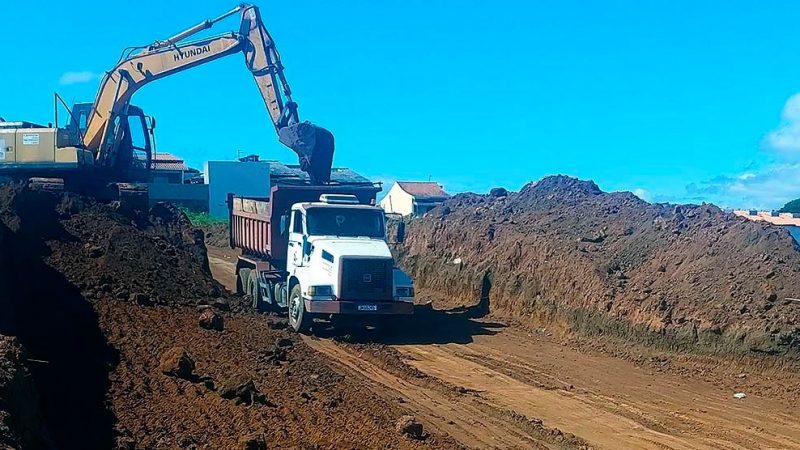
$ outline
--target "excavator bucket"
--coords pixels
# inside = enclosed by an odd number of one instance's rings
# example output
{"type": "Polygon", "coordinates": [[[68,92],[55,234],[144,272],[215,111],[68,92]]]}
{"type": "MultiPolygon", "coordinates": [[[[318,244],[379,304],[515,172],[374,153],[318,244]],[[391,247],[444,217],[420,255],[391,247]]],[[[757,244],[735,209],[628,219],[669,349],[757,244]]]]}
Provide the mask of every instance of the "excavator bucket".
{"type": "Polygon", "coordinates": [[[330,182],[331,171],[334,151],[334,138],[331,132],[308,121],[304,121],[281,128],[278,132],[280,142],[293,150],[298,156],[300,166],[302,170],[308,173],[312,183],[316,185],[330,182]]]}

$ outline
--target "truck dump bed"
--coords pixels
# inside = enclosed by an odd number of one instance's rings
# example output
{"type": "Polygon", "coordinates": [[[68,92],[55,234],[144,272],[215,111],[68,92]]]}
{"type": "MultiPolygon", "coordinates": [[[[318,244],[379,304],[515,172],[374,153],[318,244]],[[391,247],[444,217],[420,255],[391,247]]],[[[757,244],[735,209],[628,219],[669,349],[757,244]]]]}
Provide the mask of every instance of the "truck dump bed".
{"type": "Polygon", "coordinates": [[[278,185],[272,187],[269,198],[240,197],[230,193],[228,201],[229,211],[229,239],[231,247],[240,249],[244,255],[267,260],[276,268],[281,270],[285,269],[288,240],[288,230],[282,230],[282,217],[286,216],[284,226],[288,227],[288,214],[292,205],[296,203],[318,201],[322,194],[347,194],[356,196],[361,204],[374,204],[377,193],[382,188],[372,184],[336,184],[319,186],[311,185],[278,185]]]}

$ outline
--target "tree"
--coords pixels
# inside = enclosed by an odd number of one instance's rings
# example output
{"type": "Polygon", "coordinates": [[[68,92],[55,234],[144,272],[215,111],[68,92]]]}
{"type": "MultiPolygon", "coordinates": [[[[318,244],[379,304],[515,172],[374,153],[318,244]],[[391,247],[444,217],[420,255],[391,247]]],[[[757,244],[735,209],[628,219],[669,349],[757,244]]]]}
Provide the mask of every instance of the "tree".
{"type": "Polygon", "coordinates": [[[800,199],[795,199],[785,204],[780,210],[780,212],[789,213],[800,213],[800,199]]]}

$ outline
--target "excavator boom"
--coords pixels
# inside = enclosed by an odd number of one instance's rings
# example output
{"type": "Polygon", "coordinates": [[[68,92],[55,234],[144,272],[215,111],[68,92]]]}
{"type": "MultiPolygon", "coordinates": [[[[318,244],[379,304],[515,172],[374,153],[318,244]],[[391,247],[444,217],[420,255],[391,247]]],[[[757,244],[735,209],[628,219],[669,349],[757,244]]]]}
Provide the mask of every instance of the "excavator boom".
{"type": "Polygon", "coordinates": [[[204,21],[163,41],[157,41],[148,46],[129,49],[114,68],[104,76],[88,120],[83,140],[84,146],[92,151],[101,165],[112,167],[129,163],[118,153],[120,135],[116,124],[125,114],[133,94],[144,85],[159,79],[235,53],[243,53],[246,67],[252,74],[280,140],[296,152],[303,170],[309,173],[313,184],[329,182],[334,146],[333,136],[329,131],[308,122],[300,122],[297,112],[297,104],[292,101],[291,93],[277,49],[263,22],[256,6],[243,4],[214,19],[204,21]],[[220,21],[237,13],[241,13],[241,23],[238,31],[187,42],[193,35],[211,28],[220,21]]]}

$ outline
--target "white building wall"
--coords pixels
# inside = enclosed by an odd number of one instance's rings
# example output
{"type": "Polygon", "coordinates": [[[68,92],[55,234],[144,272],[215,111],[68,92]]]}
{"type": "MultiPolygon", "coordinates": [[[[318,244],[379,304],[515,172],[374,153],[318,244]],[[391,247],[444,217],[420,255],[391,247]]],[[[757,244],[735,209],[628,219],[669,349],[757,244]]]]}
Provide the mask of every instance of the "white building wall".
{"type": "Polygon", "coordinates": [[[204,180],[209,187],[209,216],[223,219],[228,217],[227,194],[232,193],[243,196],[262,197],[269,197],[270,189],[270,166],[268,162],[211,161],[205,164],[204,180]]]}
{"type": "Polygon", "coordinates": [[[399,185],[395,183],[384,198],[381,201],[381,206],[387,214],[399,214],[404,216],[411,215],[413,211],[414,198],[409,194],[401,189],[399,185]]]}

